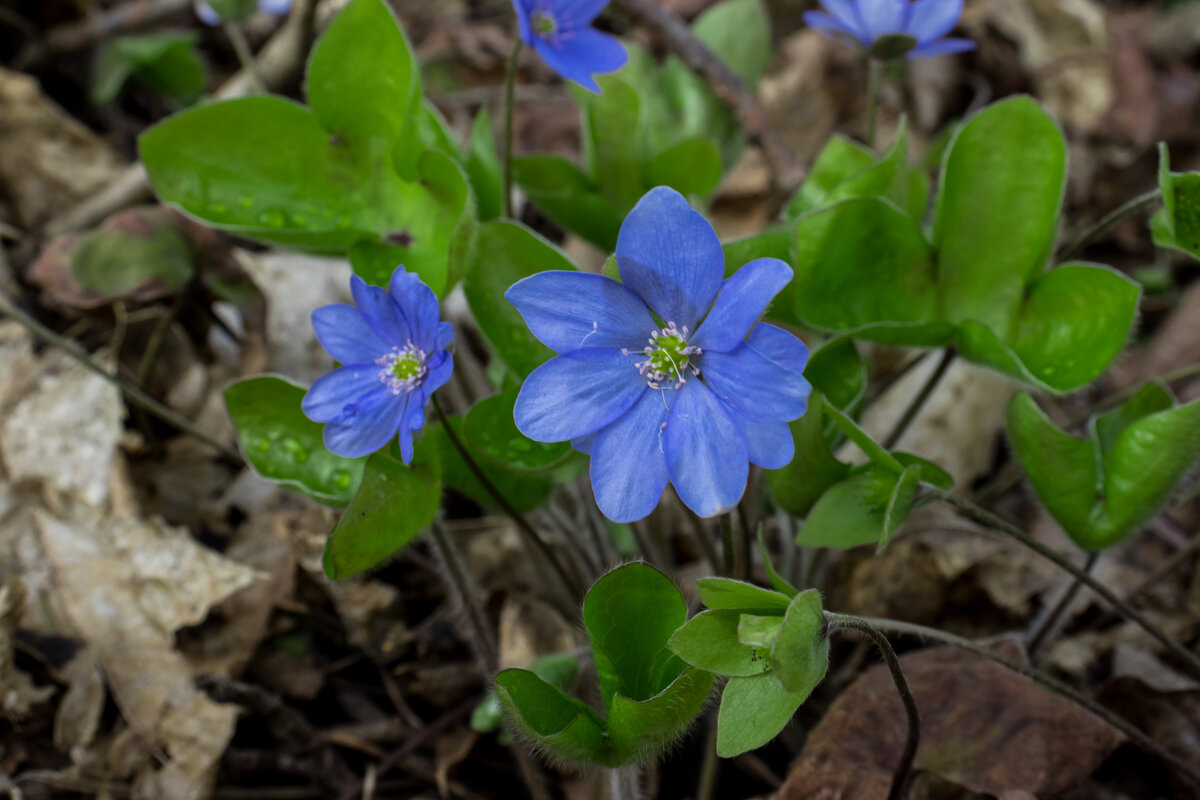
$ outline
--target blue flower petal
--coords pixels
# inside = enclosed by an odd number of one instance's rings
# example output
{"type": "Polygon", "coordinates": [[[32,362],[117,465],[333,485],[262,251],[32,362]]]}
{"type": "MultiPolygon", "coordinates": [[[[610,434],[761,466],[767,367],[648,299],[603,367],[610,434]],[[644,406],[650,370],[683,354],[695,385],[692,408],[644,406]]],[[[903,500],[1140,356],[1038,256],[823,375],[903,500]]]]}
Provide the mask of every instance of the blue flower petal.
{"type": "Polygon", "coordinates": [[[962,15],[963,9],[963,0],[916,0],[912,5],[906,31],[920,42],[929,42],[944,36],[952,30],[962,15]]]}
{"type": "Polygon", "coordinates": [[[259,12],[275,15],[282,15],[287,13],[290,9],[292,5],[292,0],[260,0],[258,6],[259,12]]]}
{"type": "Polygon", "coordinates": [[[345,304],[332,304],[317,308],[312,312],[311,320],[317,339],[325,350],[337,361],[343,364],[369,364],[391,351],[391,345],[381,340],[367,324],[362,315],[356,308],[345,304]]]}
{"type": "Polygon", "coordinates": [[[553,70],[565,79],[573,81],[592,92],[599,93],[601,89],[592,76],[596,74],[606,74],[618,71],[628,60],[628,54],[619,40],[612,36],[588,27],[573,29],[568,36],[556,41],[535,38],[532,46],[553,70]]]}
{"type": "Polygon", "coordinates": [[[415,274],[406,272],[403,266],[399,266],[393,273],[389,282],[388,293],[398,306],[403,318],[408,324],[412,341],[419,349],[428,354],[434,351],[440,323],[440,313],[436,294],[415,274]]]}
{"type": "Polygon", "coordinates": [[[821,4],[844,30],[865,43],[870,43],[862,17],[856,4],[856,0],[821,0],[821,4]]]}
{"type": "Polygon", "coordinates": [[[628,410],[648,388],[646,380],[633,365],[635,356],[624,356],[616,349],[586,348],[556,356],[534,370],[525,380],[520,390],[514,410],[515,424],[522,433],[535,441],[554,442],[571,440],[597,431],[628,410]]]}
{"type": "Polygon", "coordinates": [[[453,371],[453,355],[447,351],[440,351],[427,360],[427,373],[420,386],[427,397],[448,381],[453,371]]]}
{"type": "Polygon", "coordinates": [[[384,447],[397,432],[407,409],[411,395],[404,393],[395,396],[384,386],[361,398],[356,405],[340,418],[329,422],[325,425],[323,439],[326,446],[331,452],[344,457],[357,457],[371,454],[384,447]]]}
{"type": "Polygon", "coordinates": [[[315,422],[327,422],[345,416],[347,408],[356,405],[362,398],[372,394],[384,386],[379,376],[380,366],[372,364],[356,364],[335,369],[318,378],[309,389],[302,401],[302,411],[315,422]]]}
{"type": "Polygon", "coordinates": [[[735,411],[751,420],[766,422],[786,422],[800,417],[806,410],[811,387],[800,371],[796,371],[765,357],[747,343],[730,353],[706,352],[700,359],[701,377],[710,389],[735,411]]]}
{"type": "Polygon", "coordinates": [[[627,216],[620,229],[616,252],[621,277],[624,283],[636,293],[665,321],[694,329],[713,303],[724,277],[724,258],[719,239],[706,219],[691,208],[681,194],[667,187],[657,187],[646,194],[627,216]]]}
{"type": "Polygon", "coordinates": [[[513,0],[514,9],[517,16],[520,35],[523,42],[526,46],[532,47],[537,40],[532,30],[531,19],[533,0],[513,0]]]}
{"type": "Polygon", "coordinates": [[[455,339],[455,330],[453,325],[448,322],[441,322],[438,327],[435,344],[435,349],[440,350],[447,348],[455,339]]]}
{"type": "Polygon", "coordinates": [[[414,453],[413,432],[422,428],[425,422],[424,407],[428,397],[424,385],[413,390],[407,397],[407,403],[399,424],[398,437],[403,463],[407,465],[411,463],[414,453]]]}
{"type": "Polygon", "coordinates": [[[749,346],[765,357],[794,372],[803,374],[808,362],[808,349],[801,340],[789,332],[770,324],[761,323],[756,326],[748,340],[749,346]]]}
{"type": "Polygon", "coordinates": [[[222,21],[220,15],[206,2],[197,2],[193,4],[196,15],[205,25],[214,26],[220,25],[222,21]]]}
{"type": "Polygon", "coordinates": [[[919,45],[906,53],[906,58],[922,58],[964,52],[973,50],[977,47],[973,41],[959,38],[946,38],[919,45]]]}
{"type": "Polygon", "coordinates": [[[909,0],[859,0],[857,8],[866,33],[872,41],[888,34],[905,33],[909,9],[909,0]]]}
{"type": "Polygon", "coordinates": [[[663,424],[668,418],[668,403],[672,403],[674,391],[668,389],[661,391],[648,391],[625,413],[596,434],[591,451],[590,477],[597,504],[602,513],[612,521],[620,523],[636,521],[650,514],[657,505],[670,479],[664,451],[663,424]]]}
{"type": "Polygon", "coordinates": [[[539,340],[558,353],[589,347],[642,349],[651,332],[658,327],[645,305],[634,293],[620,283],[604,276],[581,272],[549,271],[535,274],[519,281],[509,288],[504,296],[521,314],[530,330],[539,340]]]}
{"type": "Polygon", "coordinates": [[[739,414],[734,413],[733,417],[746,440],[749,461],[766,469],[778,469],[789,464],[794,456],[794,441],[788,424],[783,422],[759,422],[750,420],[739,414]]]}
{"type": "Polygon", "coordinates": [[[366,322],[375,333],[378,338],[392,346],[404,347],[408,340],[412,339],[412,333],[408,323],[398,305],[389,293],[378,287],[366,284],[359,276],[351,276],[351,290],[354,301],[366,322]]]}
{"type": "Polygon", "coordinates": [[[782,260],[771,258],[762,258],[747,263],[732,276],[724,281],[713,307],[689,343],[708,351],[729,352],[746,340],[752,326],[764,312],[775,295],[785,287],[792,278],[792,269],[782,260]]]}
{"type": "Polygon", "coordinates": [[[591,454],[596,434],[590,434],[583,436],[570,440],[571,447],[580,452],[589,455],[591,454]]]}
{"type": "Polygon", "coordinates": [[[806,25],[824,35],[844,43],[845,38],[848,37],[868,47],[871,42],[860,30],[857,24],[849,24],[828,14],[817,11],[810,11],[803,14],[803,18],[806,25]]]}
{"type": "Polygon", "coordinates": [[[702,517],[710,517],[728,510],[737,504],[744,492],[748,475],[748,455],[745,441],[741,432],[724,405],[707,387],[697,380],[690,380],[679,390],[663,436],[664,447],[671,480],[685,505],[702,517]]]}

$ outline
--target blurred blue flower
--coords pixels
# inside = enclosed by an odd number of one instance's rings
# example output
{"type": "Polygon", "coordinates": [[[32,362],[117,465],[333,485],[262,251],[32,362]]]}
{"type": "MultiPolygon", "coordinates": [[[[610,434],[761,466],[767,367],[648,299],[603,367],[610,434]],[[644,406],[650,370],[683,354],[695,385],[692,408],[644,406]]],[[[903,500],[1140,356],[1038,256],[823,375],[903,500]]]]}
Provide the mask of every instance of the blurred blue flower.
{"type": "Polygon", "coordinates": [[[658,186],[642,198],[620,227],[616,256],[623,283],[604,276],[580,272],[544,271],[517,282],[506,293],[535,336],[558,354],[527,376],[515,406],[516,427],[533,440],[548,442],[570,440],[576,448],[591,454],[590,476],[598,506],[607,517],[620,523],[640,519],[653,511],[668,483],[673,484],[683,503],[705,518],[732,509],[745,491],[749,461],[770,469],[785,466],[793,457],[793,442],[787,423],[805,413],[811,387],[802,375],[808,355],[805,345],[790,333],[758,321],[775,295],[789,283],[793,270],[780,259],[757,258],[725,280],[722,247],[710,224],[675,190],[658,186]]]}
{"type": "Polygon", "coordinates": [[[820,1],[825,11],[805,12],[804,19],[809,26],[832,38],[856,42],[878,58],[918,58],[972,50],[976,45],[968,39],[944,38],[956,25],[963,12],[963,0],[824,0],[820,1]]]}
{"type": "Polygon", "coordinates": [[[600,88],[592,75],[616,72],[628,61],[628,55],[623,45],[614,37],[591,28],[590,24],[610,0],[513,0],[523,42],[537,52],[550,67],[561,76],[593,92],[600,93],[600,88]]]}
{"type": "Polygon", "coordinates": [[[302,410],[313,421],[326,423],[323,437],[327,449],[346,458],[366,455],[381,449],[398,432],[403,463],[409,464],[413,455],[412,432],[424,426],[424,409],[432,393],[447,382],[453,370],[452,354],[446,349],[454,338],[454,326],[441,321],[437,296],[414,274],[408,274],[402,265],[394,271],[387,290],[367,284],[355,275],[350,282],[355,305],[333,304],[317,308],[311,316],[316,335],[323,348],[343,365],[315,381],[302,401],[302,410]]]}
{"type": "MultiPolygon", "coordinates": [[[[223,21],[220,15],[209,3],[202,0],[194,4],[196,15],[206,24],[212,26],[220,25],[223,21]]],[[[292,0],[258,0],[258,12],[274,15],[282,15],[288,13],[292,4],[292,0]]]]}

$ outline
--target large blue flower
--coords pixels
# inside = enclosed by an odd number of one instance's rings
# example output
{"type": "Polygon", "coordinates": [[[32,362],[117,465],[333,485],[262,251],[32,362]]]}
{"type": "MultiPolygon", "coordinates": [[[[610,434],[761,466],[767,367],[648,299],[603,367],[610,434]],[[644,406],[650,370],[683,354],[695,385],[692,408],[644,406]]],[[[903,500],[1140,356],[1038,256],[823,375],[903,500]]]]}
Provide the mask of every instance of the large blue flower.
{"type": "Polygon", "coordinates": [[[745,491],[749,461],[770,469],[785,466],[793,457],[793,442],[786,423],[805,413],[810,387],[802,374],[809,355],[803,343],[787,331],[758,321],[773,297],[792,279],[792,269],[777,258],[751,261],[726,280],[721,245],[709,223],[674,190],[660,186],[643,197],[621,226],[616,253],[622,282],[583,272],[548,271],[520,280],[505,293],[536,337],[559,354],[527,376],[515,406],[516,427],[533,440],[548,442],[571,440],[575,447],[591,454],[590,475],[599,509],[613,521],[629,522],[650,514],[670,481],[687,507],[705,518],[732,509],[745,491]]]}
{"type": "Polygon", "coordinates": [[[956,25],[963,12],[963,0],[820,0],[825,12],[816,11],[804,13],[806,23],[820,32],[840,40],[852,39],[878,57],[891,58],[903,55],[908,58],[918,58],[967,51],[975,48],[973,41],[956,38],[944,38],[956,25]]]}
{"type": "Polygon", "coordinates": [[[550,67],[561,76],[597,93],[601,90],[592,75],[616,72],[627,62],[628,55],[623,45],[615,38],[589,26],[610,0],[513,0],[518,19],[521,38],[525,44],[535,50],[550,67]]]}
{"type": "Polygon", "coordinates": [[[323,438],[328,449],[341,456],[356,457],[376,452],[398,433],[403,462],[409,464],[413,454],[412,432],[424,426],[424,409],[432,393],[447,382],[453,370],[452,354],[446,349],[454,338],[453,325],[441,321],[437,297],[418,277],[399,266],[393,274],[386,291],[355,276],[350,281],[355,306],[336,303],[315,309],[311,318],[319,342],[329,354],[343,365],[315,381],[302,401],[303,412],[314,421],[326,423],[323,438]]]}

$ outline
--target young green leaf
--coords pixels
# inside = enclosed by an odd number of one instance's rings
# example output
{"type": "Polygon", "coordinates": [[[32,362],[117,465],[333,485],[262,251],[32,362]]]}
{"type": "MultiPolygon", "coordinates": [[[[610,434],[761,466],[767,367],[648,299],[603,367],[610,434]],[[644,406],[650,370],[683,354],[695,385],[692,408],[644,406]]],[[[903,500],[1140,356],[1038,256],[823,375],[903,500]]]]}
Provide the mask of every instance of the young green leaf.
{"type": "Polygon", "coordinates": [[[793,515],[804,518],[826,490],[843,480],[849,475],[852,468],[833,457],[825,434],[824,413],[826,402],[820,392],[814,391],[810,397],[808,412],[788,425],[793,438],[795,455],[789,464],[780,469],[767,471],[764,476],[774,502],[793,515]]]}
{"type": "Polygon", "coordinates": [[[806,694],[788,691],[773,674],[768,673],[751,677],[732,677],[727,683],[721,697],[717,726],[717,754],[724,758],[731,758],[762,746],[779,734],[806,698],[806,694]]]}
{"type": "Polygon", "coordinates": [[[772,38],[769,13],[763,0],[724,0],[707,9],[692,25],[693,33],[713,51],[750,89],[756,86],[769,65],[772,55],[772,38]]]}
{"type": "MultiPolygon", "coordinates": [[[[902,481],[903,469],[900,474],[877,466],[870,466],[826,491],[810,511],[797,538],[797,543],[805,546],[818,547],[848,548],[870,543],[882,543],[895,531],[911,509],[915,483],[911,473],[902,481]]],[[[914,473],[917,468],[909,467],[914,473]]]]}
{"type": "Polygon", "coordinates": [[[528,670],[507,668],[496,676],[496,691],[501,704],[518,730],[528,738],[533,746],[561,759],[583,763],[597,763],[595,759],[606,751],[607,724],[587,706],[528,670]]]}
{"type": "Polygon", "coordinates": [[[711,691],[714,681],[714,674],[688,667],[656,696],[639,701],[617,694],[611,700],[608,720],[613,762],[620,764],[643,760],[657,754],[683,734],[701,711],[711,691]]]}
{"type": "Polygon", "coordinates": [[[525,437],[516,427],[514,420],[514,407],[518,390],[514,389],[483,399],[474,405],[467,415],[463,427],[465,438],[470,449],[483,452],[515,470],[542,470],[561,460],[571,449],[569,443],[548,443],[536,442],[525,437]]]}
{"type": "Polygon", "coordinates": [[[798,693],[805,699],[826,675],[829,661],[829,646],[820,594],[816,589],[808,589],[793,598],[785,614],[777,636],[770,652],[770,665],[778,679],[789,692],[798,693]]]}
{"type": "Polygon", "coordinates": [[[747,676],[760,674],[766,665],[766,660],[757,660],[755,648],[739,641],[739,622],[743,615],[739,610],[722,609],[705,611],[698,614],[672,634],[668,642],[668,647],[683,660],[694,667],[723,675],[736,675],[747,676]]]}
{"type": "Polygon", "coordinates": [[[1200,259],[1200,173],[1175,173],[1170,170],[1168,149],[1165,143],[1160,143],[1159,185],[1163,206],[1155,215],[1152,221],[1155,244],[1185,252],[1200,259]]]}
{"type": "Polygon", "coordinates": [[[503,198],[503,184],[501,163],[496,150],[488,109],[483,106],[476,116],[470,132],[466,172],[476,199],[478,221],[484,222],[498,218],[502,214],[503,198]]]}
{"type": "Polygon", "coordinates": [[[784,595],[744,581],[727,578],[710,577],[697,580],[697,589],[701,600],[709,609],[720,610],[725,609],[764,614],[781,613],[786,610],[790,600],[784,595]]]}
{"type": "Polygon", "coordinates": [[[614,251],[623,215],[613,208],[600,193],[594,181],[574,164],[559,156],[531,156],[513,159],[514,180],[526,193],[532,202],[557,224],[575,233],[605,251],[614,251]]]}
{"type": "Polygon", "coordinates": [[[840,185],[851,177],[871,167],[875,162],[876,156],[870,149],[840,134],[835,134],[825,145],[797,193],[789,203],[785,211],[785,217],[790,221],[794,221],[804,214],[826,205],[827,198],[840,185]]]}

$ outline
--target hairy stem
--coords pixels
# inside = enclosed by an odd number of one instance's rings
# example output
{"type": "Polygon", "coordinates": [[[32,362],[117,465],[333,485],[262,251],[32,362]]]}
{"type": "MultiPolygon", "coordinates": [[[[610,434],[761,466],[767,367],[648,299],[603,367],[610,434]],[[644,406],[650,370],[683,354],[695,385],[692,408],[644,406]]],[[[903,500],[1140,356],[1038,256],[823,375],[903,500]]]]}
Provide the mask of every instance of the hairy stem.
{"type": "Polygon", "coordinates": [[[432,543],[439,559],[442,563],[447,586],[450,590],[455,605],[470,629],[472,649],[476,652],[483,672],[488,677],[497,674],[499,661],[496,640],[488,623],[486,613],[479,601],[479,592],[468,573],[461,553],[445,530],[440,519],[435,519],[430,527],[432,543]]]}
{"type": "Polygon", "coordinates": [[[720,516],[720,530],[722,542],[722,574],[730,576],[735,575],[738,549],[735,544],[731,513],[727,513],[720,516]]]}
{"type": "Polygon", "coordinates": [[[885,62],[875,58],[868,58],[867,111],[867,144],[871,150],[875,150],[877,138],[877,126],[879,105],[883,74],[885,67],[885,62]]]}
{"type": "Polygon", "coordinates": [[[881,630],[903,635],[909,635],[940,642],[954,646],[1001,665],[1036,682],[1094,714],[1119,730],[1138,746],[1173,766],[1194,783],[1200,787],[1200,768],[1184,761],[1160,745],[1125,719],[1055,678],[1035,668],[1010,659],[968,639],[933,628],[915,624],[887,619],[865,618],[867,622],[881,630]]]}
{"type": "Polygon", "coordinates": [[[1138,625],[1157,640],[1182,663],[1193,677],[1200,678],[1200,658],[1165,633],[1107,587],[1078,567],[1063,555],[1038,541],[1013,524],[968,499],[934,487],[927,487],[928,495],[953,506],[975,521],[1009,535],[1022,544],[1071,574],[1099,595],[1120,614],[1138,625]]]}
{"type": "Polygon", "coordinates": [[[1081,254],[1084,248],[1107,229],[1125,218],[1150,206],[1161,199],[1160,189],[1155,189],[1138,196],[1106,215],[1083,231],[1071,244],[1064,249],[1059,261],[1069,261],[1081,254]]]}
{"type": "Polygon", "coordinates": [[[908,780],[920,741],[920,719],[919,712],[895,652],[887,638],[872,621],[859,617],[825,611],[825,617],[832,629],[842,628],[859,631],[871,639],[882,655],[891,673],[907,715],[908,729],[905,746],[894,773],[888,800],[901,800],[906,796],[908,780]]]}
{"type": "Polygon", "coordinates": [[[512,218],[513,211],[512,192],[512,168],[514,140],[515,90],[519,58],[523,45],[522,40],[517,36],[506,68],[505,97],[505,128],[503,174],[503,212],[505,217],[512,218]]]}
{"type": "Polygon", "coordinates": [[[943,378],[956,357],[956,350],[952,345],[944,351],[940,360],[919,391],[913,398],[898,421],[883,442],[883,447],[888,450],[892,449],[903,436],[908,429],[943,378]]]}
{"type": "MultiPolygon", "coordinates": [[[[1037,663],[1037,655],[1050,637],[1054,634],[1060,620],[1075,599],[1083,585],[1079,578],[1073,576],[1069,585],[1058,602],[1035,628],[1029,637],[1027,649],[1031,662],[1037,663]]],[[[1082,569],[1089,575],[1098,560],[1098,553],[1091,553],[1082,569]]]]}

